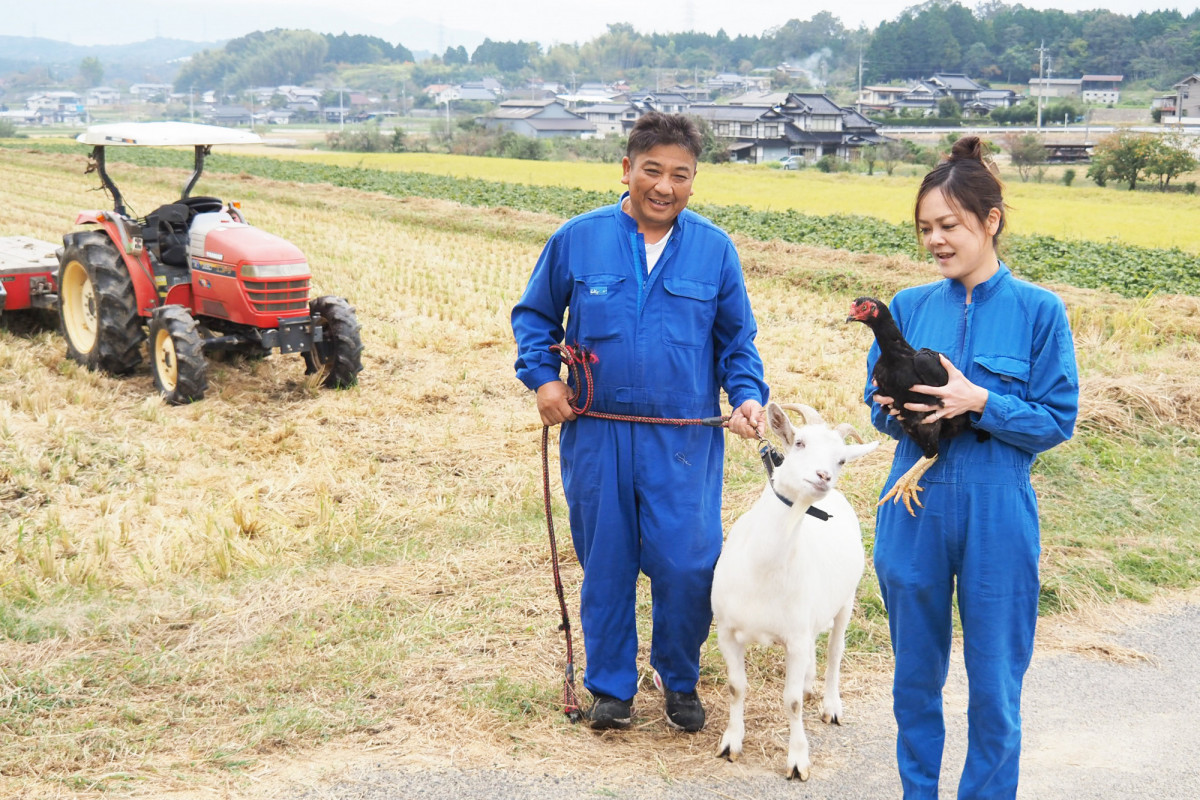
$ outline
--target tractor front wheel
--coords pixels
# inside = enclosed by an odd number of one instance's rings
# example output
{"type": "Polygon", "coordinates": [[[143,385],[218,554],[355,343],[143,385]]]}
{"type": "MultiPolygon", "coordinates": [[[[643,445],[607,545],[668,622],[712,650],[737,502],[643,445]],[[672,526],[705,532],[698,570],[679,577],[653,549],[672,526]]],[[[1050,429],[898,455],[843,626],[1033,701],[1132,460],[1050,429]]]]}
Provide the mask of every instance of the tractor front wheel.
{"type": "Polygon", "coordinates": [[[100,231],[87,231],[65,237],[58,276],[60,328],[67,342],[68,357],[91,370],[101,370],[114,374],[124,374],[133,371],[141,362],[141,343],[145,337],[132,281],[124,262],[109,237],[100,231]]]}
{"type": "Polygon", "coordinates": [[[303,354],[306,365],[306,374],[320,374],[323,385],[330,388],[344,388],[356,385],[358,373],[362,370],[361,355],[362,351],[361,332],[354,310],[344,298],[330,296],[323,296],[310,301],[310,311],[315,322],[322,329],[322,341],[317,343],[314,350],[303,354]]]}
{"type": "Polygon", "coordinates": [[[202,399],[207,388],[206,366],[201,337],[197,323],[185,306],[167,305],[156,309],[149,325],[150,335],[151,367],[156,385],[166,402],[172,405],[181,405],[202,399]]]}

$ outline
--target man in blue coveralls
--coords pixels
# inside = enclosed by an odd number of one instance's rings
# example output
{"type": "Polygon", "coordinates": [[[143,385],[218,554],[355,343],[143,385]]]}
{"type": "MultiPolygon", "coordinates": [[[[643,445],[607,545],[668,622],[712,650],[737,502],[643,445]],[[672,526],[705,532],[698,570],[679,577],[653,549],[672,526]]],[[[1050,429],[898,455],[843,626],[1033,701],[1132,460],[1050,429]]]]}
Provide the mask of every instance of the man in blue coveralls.
{"type": "Polygon", "coordinates": [[[549,349],[555,343],[579,344],[593,354],[593,410],[642,417],[689,419],[719,415],[721,388],[734,408],[727,426],[746,439],[761,433],[768,390],[754,341],[756,328],[737,253],[727,234],[687,208],[703,140],[689,117],[651,112],[638,119],[629,137],[621,182],[629,187],[618,203],[579,216],[565,223],[548,241],[511,316],[518,349],[516,376],[537,395],[537,406],[544,425],[562,424],[560,439],[561,468],[575,550],[582,566],[581,617],[587,661],[584,683],[595,699],[587,715],[593,729],[627,728],[638,681],[635,589],[641,571],[651,582],[653,630],[649,663],[662,679],[668,725],[684,731],[700,731],[706,718],[696,691],[700,650],[711,625],[710,591],[713,571],[722,543],[721,508],[724,438],[719,428],[637,423],[576,416],[570,404],[577,390],[560,380],[560,358],[549,349]]]}

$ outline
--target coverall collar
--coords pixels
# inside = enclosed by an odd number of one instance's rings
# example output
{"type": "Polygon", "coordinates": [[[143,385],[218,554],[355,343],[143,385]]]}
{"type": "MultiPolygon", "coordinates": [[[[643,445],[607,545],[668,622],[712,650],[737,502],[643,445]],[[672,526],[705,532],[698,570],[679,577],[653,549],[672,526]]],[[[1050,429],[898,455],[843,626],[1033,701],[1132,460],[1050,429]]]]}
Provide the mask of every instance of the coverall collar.
{"type": "MultiPolygon", "coordinates": [[[[972,303],[985,302],[999,291],[1011,276],[1011,272],[1003,261],[999,261],[997,272],[985,281],[975,286],[972,292],[972,303]]],[[[966,288],[962,283],[956,280],[947,280],[948,291],[951,298],[961,305],[966,303],[966,288]]]]}
{"type": "MultiPolygon", "coordinates": [[[[623,230],[632,233],[637,233],[637,221],[634,217],[623,210],[623,205],[625,201],[630,195],[628,191],[625,191],[618,200],[615,206],[616,216],[623,230]]],[[[673,230],[675,234],[681,233],[684,226],[687,211],[686,209],[678,215],[677,215],[673,223],[673,230]]]]}

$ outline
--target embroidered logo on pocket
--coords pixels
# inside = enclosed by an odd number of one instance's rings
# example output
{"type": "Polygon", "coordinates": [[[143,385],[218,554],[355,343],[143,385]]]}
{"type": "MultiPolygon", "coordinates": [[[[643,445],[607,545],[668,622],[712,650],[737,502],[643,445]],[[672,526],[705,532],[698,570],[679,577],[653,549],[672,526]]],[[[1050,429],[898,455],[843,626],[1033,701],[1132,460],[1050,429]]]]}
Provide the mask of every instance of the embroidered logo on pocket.
{"type": "Polygon", "coordinates": [[[608,287],[604,286],[600,287],[591,287],[589,290],[589,294],[595,296],[606,295],[608,292],[608,287]]]}

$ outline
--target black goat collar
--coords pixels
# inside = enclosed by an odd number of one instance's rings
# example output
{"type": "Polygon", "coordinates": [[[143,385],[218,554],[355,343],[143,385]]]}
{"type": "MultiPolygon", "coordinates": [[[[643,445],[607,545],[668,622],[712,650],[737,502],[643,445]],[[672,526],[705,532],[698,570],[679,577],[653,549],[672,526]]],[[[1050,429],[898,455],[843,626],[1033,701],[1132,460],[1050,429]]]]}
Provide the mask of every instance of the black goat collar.
{"type": "MultiPolygon", "coordinates": [[[[780,494],[774,487],[773,478],[774,469],[783,462],[783,456],[770,444],[765,442],[759,452],[768,476],[768,484],[777,498],[787,507],[792,507],[795,502],[780,494]]],[[[804,512],[822,521],[826,521],[832,517],[829,513],[810,505],[804,512]]]]}

